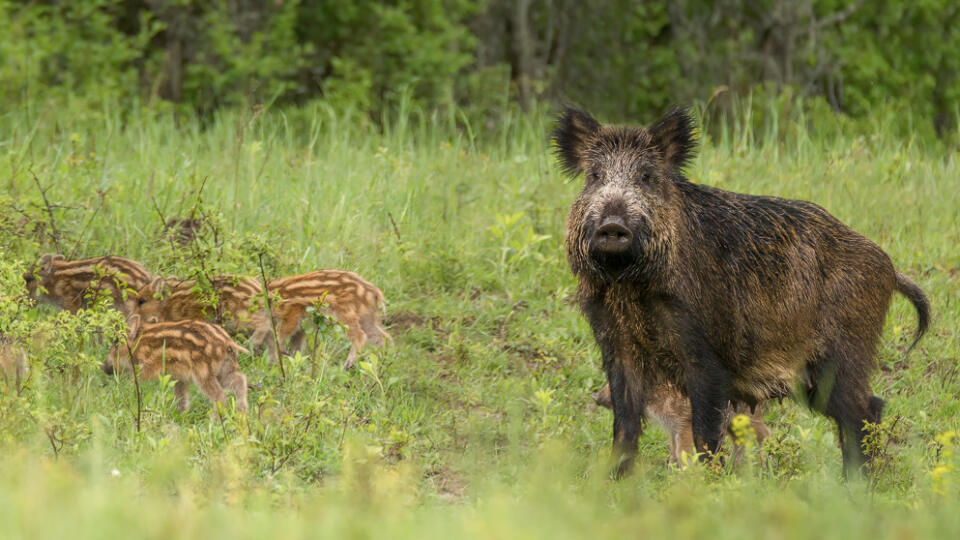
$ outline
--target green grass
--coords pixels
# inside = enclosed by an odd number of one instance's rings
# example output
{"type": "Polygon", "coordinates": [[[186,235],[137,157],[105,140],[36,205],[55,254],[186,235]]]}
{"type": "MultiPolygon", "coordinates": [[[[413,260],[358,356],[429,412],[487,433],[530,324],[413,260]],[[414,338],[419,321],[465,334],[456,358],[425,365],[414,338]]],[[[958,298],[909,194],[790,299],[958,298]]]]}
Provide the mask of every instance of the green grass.
{"type": "MultiPolygon", "coordinates": [[[[98,371],[108,346],[102,338],[76,336],[97,315],[77,322],[41,306],[15,315],[48,333],[30,346],[31,379],[21,396],[0,387],[0,537],[478,537],[607,537],[615,534],[687,537],[955,537],[960,527],[960,477],[950,445],[937,444],[936,435],[958,429],[960,381],[960,170],[956,159],[913,141],[890,138],[880,127],[863,137],[832,126],[827,137],[810,119],[776,119],[779,137],[759,137],[750,129],[712,130],[688,174],[693,180],[737,191],[812,200],[879,244],[930,295],[935,317],[930,333],[906,361],[902,352],[916,325],[912,306],[898,297],[888,317],[874,390],[887,400],[890,438],[876,487],[840,482],[840,456],[832,423],[791,402],[770,404],[766,416],[775,436],[765,451],[752,450],[739,470],[669,469],[665,434],[651,426],[641,439],[636,474],[618,483],[606,478],[612,414],[593,405],[588,394],[603,385],[597,348],[571,300],[575,285],[561,249],[567,209],[581,186],[560,176],[546,141],[550,118],[539,112],[511,117],[493,133],[474,126],[450,127],[458,119],[415,112],[382,129],[362,119],[316,106],[267,113],[225,112],[206,124],[146,111],[127,113],[69,104],[9,112],[0,119],[0,180],[4,188],[0,295],[18,295],[18,272],[53,248],[36,176],[54,209],[64,251],[77,258],[112,253],[136,258],[161,275],[196,271],[197,260],[162,239],[160,217],[184,216],[196,206],[211,214],[221,233],[204,264],[218,270],[256,275],[260,253],[273,277],[332,266],[357,271],[385,291],[394,343],[353,373],[340,370],[348,345],[340,330],[324,330],[315,358],[286,359],[286,379],[264,358],[240,358],[252,386],[250,415],[211,422],[208,402],[199,396],[184,416],[176,412],[170,387],[147,381],[138,431],[133,383],[98,371]],[[947,466],[936,485],[929,471],[947,466]]],[[[0,301],[0,322],[13,325],[12,309],[0,301]]]]}

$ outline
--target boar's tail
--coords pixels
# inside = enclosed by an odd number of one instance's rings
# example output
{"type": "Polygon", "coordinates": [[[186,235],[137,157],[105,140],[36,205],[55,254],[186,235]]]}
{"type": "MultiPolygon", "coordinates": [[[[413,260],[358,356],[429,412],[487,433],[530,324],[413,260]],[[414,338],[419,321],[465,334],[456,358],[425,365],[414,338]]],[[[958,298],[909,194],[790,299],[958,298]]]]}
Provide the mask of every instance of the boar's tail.
{"type": "Polygon", "coordinates": [[[908,354],[920,340],[928,328],[930,316],[930,306],[927,297],[922,289],[915,283],[906,276],[900,272],[896,272],[896,276],[897,290],[911,301],[917,312],[918,318],[918,328],[913,342],[907,350],[908,354]]]}

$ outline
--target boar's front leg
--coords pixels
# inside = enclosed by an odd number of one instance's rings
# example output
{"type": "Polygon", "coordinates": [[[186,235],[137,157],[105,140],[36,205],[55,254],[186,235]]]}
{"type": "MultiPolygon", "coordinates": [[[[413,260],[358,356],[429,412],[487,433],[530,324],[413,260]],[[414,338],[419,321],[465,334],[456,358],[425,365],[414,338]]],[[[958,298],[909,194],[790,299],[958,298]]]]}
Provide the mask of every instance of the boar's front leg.
{"type": "Polygon", "coordinates": [[[687,334],[683,348],[685,357],[682,361],[686,372],[687,389],[692,409],[692,428],[696,452],[706,452],[708,460],[710,455],[719,451],[724,429],[724,412],[730,402],[732,386],[730,373],[698,333],[687,334]]]}
{"type": "Polygon", "coordinates": [[[613,476],[618,479],[629,473],[632,468],[634,459],[638,449],[638,441],[643,429],[645,419],[644,394],[635,370],[637,366],[634,362],[624,362],[625,353],[617,351],[609,336],[597,332],[597,340],[600,345],[604,369],[607,375],[614,418],[612,454],[614,465],[613,476]]]}
{"type": "Polygon", "coordinates": [[[603,369],[607,376],[614,419],[612,456],[614,463],[614,477],[620,478],[629,472],[638,448],[638,441],[643,429],[644,419],[644,409],[643,394],[639,378],[636,373],[637,365],[631,356],[617,349],[618,335],[615,321],[600,299],[589,299],[580,305],[590,324],[596,341],[601,351],[603,369]]]}
{"type": "Polygon", "coordinates": [[[625,366],[622,362],[614,361],[609,364],[607,372],[611,395],[614,419],[613,428],[613,444],[614,476],[619,479],[630,472],[638,447],[638,440],[642,432],[645,419],[643,393],[637,379],[630,376],[629,370],[631,366],[625,366]]]}

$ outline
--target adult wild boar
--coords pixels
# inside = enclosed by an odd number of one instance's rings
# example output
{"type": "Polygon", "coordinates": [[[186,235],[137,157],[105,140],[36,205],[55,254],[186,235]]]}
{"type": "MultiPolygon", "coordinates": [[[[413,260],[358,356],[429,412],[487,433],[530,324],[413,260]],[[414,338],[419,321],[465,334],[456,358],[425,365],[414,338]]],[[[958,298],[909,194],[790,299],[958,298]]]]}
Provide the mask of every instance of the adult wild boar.
{"type": "Polygon", "coordinates": [[[893,291],[899,291],[913,303],[920,319],[914,345],[929,325],[929,304],[921,288],[895,269],[888,256],[874,243],[846,226],[822,208],[809,202],[735,193],[690,182],[681,171],[694,152],[693,123],[686,111],[674,108],[647,129],[602,125],[584,110],[568,106],[560,117],[552,139],[562,168],[571,175],[585,174],[585,186],[568,214],[566,247],[569,263],[578,280],[578,304],[591,325],[610,386],[614,416],[613,443],[618,475],[629,470],[643,426],[645,405],[663,383],[676,386],[691,399],[693,437],[698,451],[716,452],[723,436],[723,412],[729,403],[753,406],[767,399],[802,394],[812,408],[834,419],[838,425],[845,472],[858,469],[868,460],[862,445],[865,421],[879,422],[884,400],[872,395],[868,381],[876,367],[875,352],[893,291]]]}

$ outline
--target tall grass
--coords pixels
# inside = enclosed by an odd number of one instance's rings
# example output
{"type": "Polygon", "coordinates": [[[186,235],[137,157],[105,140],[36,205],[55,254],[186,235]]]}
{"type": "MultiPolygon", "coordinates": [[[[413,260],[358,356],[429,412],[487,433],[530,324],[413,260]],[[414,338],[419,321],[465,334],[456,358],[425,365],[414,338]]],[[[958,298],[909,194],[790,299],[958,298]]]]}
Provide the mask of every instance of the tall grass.
{"type": "MultiPolygon", "coordinates": [[[[957,430],[960,308],[960,186],[956,156],[877,128],[859,132],[771,105],[762,120],[740,116],[721,125],[708,117],[700,154],[688,171],[692,180],[732,190],[812,200],[882,246],[930,295],[935,314],[932,332],[905,362],[902,354],[917,322],[907,301],[896,299],[884,335],[874,389],[888,401],[884,464],[875,487],[840,483],[840,457],[832,424],[791,402],[771,405],[766,415],[775,435],[769,446],[751,451],[739,470],[668,469],[666,437],[654,426],[642,437],[637,473],[618,483],[606,479],[611,414],[592,405],[589,393],[604,384],[592,336],[570,301],[575,284],[562,253],[564,219],[580,185],[559,175],[548,148],[549,110],[513,115],[494,127],[472,125],[461,115],[409,109],[382,123],[315,103],[295,110],[224,110],[205,123],[150,110],[118,111],[107,105],[70,104],[9,112],[0,118],[0,176],[7,198],[41,224],[46,214],[36,182],[47,188],[65,249],[76,257],[115,253],[138,259],[161,275],[185,270],[159,232],[161,217],[182,217],[198,204],[219,215],[225,248],[213,263],[219,270],[256,274],[256,250],[270,252],[269,273],[276,275],[326,267],[355,269],[386,292],[395,343],[350,374],[339,369],[347,342],[337,331],[323,333],[316,358],[291,358],[286,381],[262,358],[241,359],[252,385],[250,415],[211,422],[202,398],[184,416],[176,413],[169,386],[145,383],[144,424],[136,430],[131,381],[103,376],[95,366],[108,344],[86,341],[77,372],[55,370],[41,346],[31,350],[31,381],[21,396],[0,390],[0,537],[230,536],[371,537],[570,537],[650,534],[683,537],[836,537],[955,536],[960,482],[946,432],[957,430]]],[[[39,241],[11,241],[2,261],[11,276],[53,247],[48,236],[39,241]]],[[[51,310],[37,307],[27,316],[49,321],[51,310]]],[[[18,294],[14,279],[1,294],[18,294]]]]}

